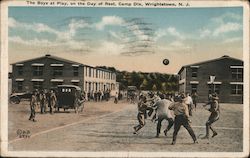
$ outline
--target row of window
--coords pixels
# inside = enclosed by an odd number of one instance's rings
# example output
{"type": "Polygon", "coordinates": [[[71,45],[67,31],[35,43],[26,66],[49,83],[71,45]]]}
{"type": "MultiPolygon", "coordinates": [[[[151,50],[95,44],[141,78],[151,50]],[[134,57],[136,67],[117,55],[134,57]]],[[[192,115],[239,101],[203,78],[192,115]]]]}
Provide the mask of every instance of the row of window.
{"type": "MultiPolygon", "coordinates": [[[[115,89],[115,85],[113,84],[108,84],[92,82],[85,82],[85,90],[88,91],[86,90],[90,91],[95,90],[95,91],[100,90],[104,90],[108,89],[113,90],[115,89]]],[[[32,82],[33,84],[33,89],[43,89],[43,82],[38,81],[34,81],[32,82]]],[[[22,91],[23,89],[23,81],[17,81],[17,87],[18,91],[22,91]]],[[[55,87],[59,85],[61,85],[64,83],[62,82],[51,82],[52,85],[50,86],[55,87]]],[[[79,82],[72,82],[73,85],[79,86],[79,82]]]]}
{"type": "MultiPolygon", "coordinates": [[[[43,89],[43,82],[35,81],[31,82],[33,83],[33,89],[43,89]]],[[[17,81],[17,87],[18,91],[23,91],[23,82],[21,81],[17,81]]],[[[51,82],[51,86],[54,87],[58,87],[56,86],[61,85],[64,83],[62,82],[51,82]]],[[[73,85],[79,86],[79,83],[77,82],[72,82],[73,85]]]]}
{"type": "MultiPolygon", "coordinates": [[[[231,73],[232,79],[237,79],[235,80],[243,79],[243,69],[241,68],[231,68],[231,73]]],[[[198,68],[191,68],[192,71],[191,76],[194,78],[198,77],[198,68]]]]}
{"type": "Polygon", "coordinates": [[[107,89],[110,90],[115,90],[115,84],[106,83],[106,84],[98,82],[85,82],[85,91],[89,91],[88,92],[92,91],[107,90],[107,89]]]}
{"type": "MultiPolygon", "coordinates": [[[[114,74],[115,73],[107,72],[103,71],[89,67],[85,67],[85,76],[100,78],[106,79],[110,79],[115,80],[116,78],[114,74]]],[[[42,66],[32,66],[33,68],[33,76],[42,76],[44,72],[44,67],[42,66]]],[[[63,66],[54,66],[52,69],[52,75],[55,76],[63,76],[63,66]]],[[[73,66],[73,76],[79,76],[79,67],[73,66]]],[[[19,76],[24,75],[23,66],[18,66],[17,68],[18,74],[19,76]]]]}
{"type": "MultiPolygon", "coordinates": [[[[42,76],[44,72],[44,67],[40,66],[32,66],[33,70],[33,76],[42,76]]],[[[63,67],[59,66],[57,67],[53,67],[52,70],[52,75],[55,76],[63,76],[63,67]]],[[[17,71],[19,76],[24,75],[23,67],[22,66],[18,66],[17,69],[18,69],[17,71]]],[[[79,74],[79,67],[73,67],[73,76],[78,76],[79,74]]]]}
{"type": "Polygon", "coordinates": [[[110,72],[108,72],[97,69],[89,67],[85,67],[85,76],[98,78],[107,79],[115,80],[116,79],[114,73],[110,72]]]}
{"type": "MultiPolygon", "coordinates": [[[[243,93],[243,85],[239,84],[232,84],[231,87],[231,94],[236,95],[242,95],[243,93]]],[[[210,94],[214,92],[217,92],[215,93],[220,94],[220,85],[212,85],[210,84],[208,88],[209,88],[208,93],[210,94]]],[[[191,91],[192,93],[197,92],[197,89],[198,85],[196,84],[191,84],[191,91]]]]}

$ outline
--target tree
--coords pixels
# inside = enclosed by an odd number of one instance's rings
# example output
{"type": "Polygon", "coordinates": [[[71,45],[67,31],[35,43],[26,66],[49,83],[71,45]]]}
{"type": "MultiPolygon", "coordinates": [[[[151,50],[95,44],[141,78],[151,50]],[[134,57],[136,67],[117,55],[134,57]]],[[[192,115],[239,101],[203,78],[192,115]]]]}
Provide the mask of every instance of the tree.
{"type": "Polygon", "coordinates": [[[142,79],[139,74],[134,71],[131,73],[131,83],[132,81],[131,85],[133,85],[137,87],[139,89],[140,89],[140,85],[141,85],[143,81],[143,77],[142,79]]]}
{"type": "Polygon", "coordinates": [[[148,86],[148,82],[145,78],[140,86],[140,89],[143,90],[147,90],[148,86]]]}
{"type": "Polygon", "coordinates": [[[178,79],[176,75],[167,74],[157,73],[147,73],[132,71],[134,72],[122,71],[116,70],[115,68],[111,67],[103,67],[101,68],[106,68],[113,71],[113,69],[116,73],[117,74],[116,78],[118,83],[119,81],[120,85],[120,89],[123,90],[127,89],[127,86],[135,86],[139,89],[144,90],[156,90],[167,93],[168,92],[176,92],[178,89],[178,79]]]}
{"type": "Polygon", "coordinates": [[[152,87],[153,92],[154,91],[157,91],[157,86],[154,84],[152,87]]]}

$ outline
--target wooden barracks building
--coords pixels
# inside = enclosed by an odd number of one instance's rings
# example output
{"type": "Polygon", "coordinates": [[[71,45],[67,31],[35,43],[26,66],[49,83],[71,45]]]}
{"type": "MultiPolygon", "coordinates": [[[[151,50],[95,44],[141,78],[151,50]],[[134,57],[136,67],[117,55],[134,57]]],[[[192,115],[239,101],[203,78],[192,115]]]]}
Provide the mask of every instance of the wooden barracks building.
{"type": "Polygon", "coordinates": [[[106,69],[98,68],[86,65],[54,56],[48,54],[41,57],[23,61],[11,64],[12,66],[12,91],[19,92],[32,91],[36,89],[49,89],[54,88],[58,85],[66,84],[69,85],[76,85],[82,88],[86,92],[104,90],[111,90],[111,93],[117,90],[116,76],[115,72],[106,69]]]}
{"type": "Polygon", "coordinates": [[[196,63],[188,65],[183,66],[178,73],[179,75],[179,92],[187,92],[192,93],[196,92],[198,96],[198,102],[204,102],[208,100],[208,95],[212,93],[212,92],[216,92],[219,96],[220,102],[231,103],[243,103],[243,61],[235,58],[230,57],[225,55],[219,58],[196,63]],[[212,83],[209,76],[214,76],[215,78],[212,83]]]}

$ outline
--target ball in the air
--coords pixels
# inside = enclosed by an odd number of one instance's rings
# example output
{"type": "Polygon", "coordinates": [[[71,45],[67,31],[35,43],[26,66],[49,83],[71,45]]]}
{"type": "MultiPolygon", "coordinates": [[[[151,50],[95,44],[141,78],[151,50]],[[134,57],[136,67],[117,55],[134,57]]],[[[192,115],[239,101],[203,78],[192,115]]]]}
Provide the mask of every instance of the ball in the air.
{"type": "Polygon", "coordinates": [[[168,65],[169,64],[169,60],[168,59],[164,59],[163,62],[164,65],[168,65]]]}

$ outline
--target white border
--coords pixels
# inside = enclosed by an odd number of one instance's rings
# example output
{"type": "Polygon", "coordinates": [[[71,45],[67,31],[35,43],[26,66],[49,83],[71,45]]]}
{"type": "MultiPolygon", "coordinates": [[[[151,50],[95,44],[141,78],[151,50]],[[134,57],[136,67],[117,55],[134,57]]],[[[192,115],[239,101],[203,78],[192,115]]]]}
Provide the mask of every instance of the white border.
{"type": "MultiPolygon", "coordinates": [[[[152,157],[247,157],[249,154],[249,3],[246,1],[216,1],[216,3],[211,1],[182,1],[184,3],[188,2],[191,5],[190,8],[199,7],[227,7],[242,6],[244,11],[243,14],[243,23],[244,27],[243,36],[243,48],[244,70],[244,110],[243,115],[244,115],[243,148],[243,152],[61,152],[57,151],[53,152],[41,152],[37,151],[27,152],[8,151],[8,85],[8,47],[8,28],[7,24],[8,16],[8,6],[26,6],[25,1],[1,1],[1,81],[0,79],[1,85],[0,97],[1,101],[0,112],[1,123],[0,121],[1,129],[1,156],[28,157],[87,157],[152,157]]],[[[163,7],[166,8],[174,8],[172,7],[163,7]]],[[[156,2],[164,2],[159,0],[156,2]]],[[[180,1],[173,1],[179,3],[180,1]]],[[[160,7],[153,7],[156,8],[162,8],[160,7]]],[[[115,2],[120,2],[116,0],[115,2]]],[[[169,2],[171,1],[164,1],[169,2]]]]}

